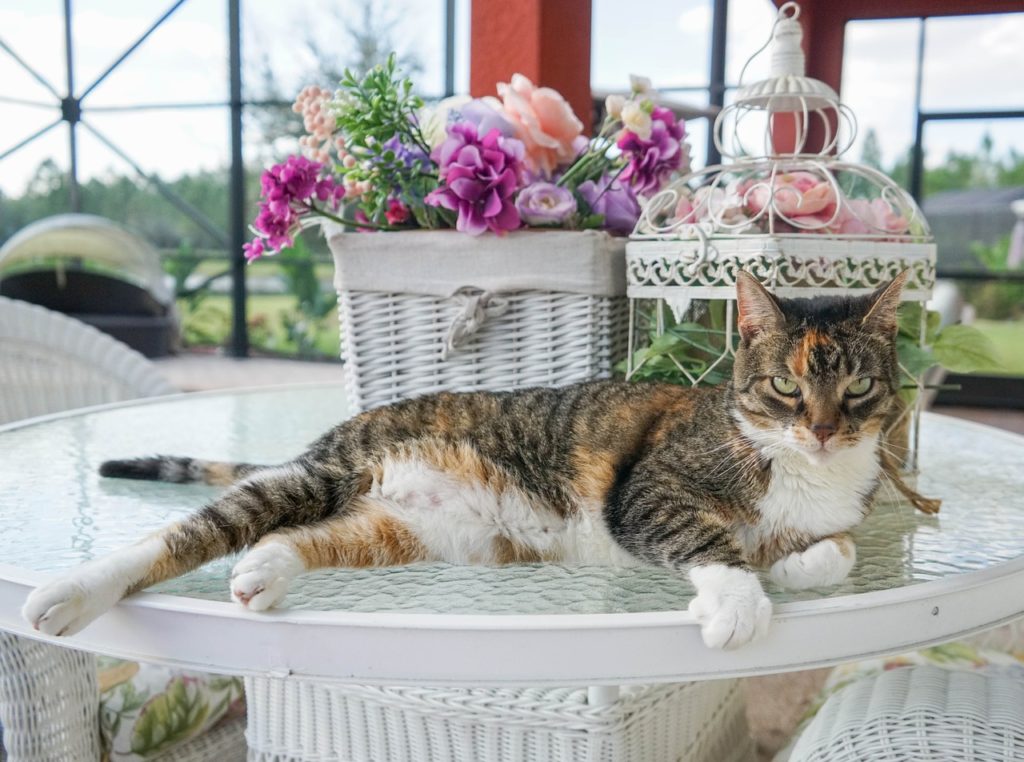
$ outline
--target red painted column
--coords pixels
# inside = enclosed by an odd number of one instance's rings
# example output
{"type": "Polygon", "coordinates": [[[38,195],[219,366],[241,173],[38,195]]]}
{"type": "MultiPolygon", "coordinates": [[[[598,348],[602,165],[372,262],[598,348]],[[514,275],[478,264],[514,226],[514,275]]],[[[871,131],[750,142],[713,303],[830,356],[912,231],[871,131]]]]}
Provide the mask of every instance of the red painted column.
{"type": "Polygon", "coordinates": [[[589,132],[592,108],[590,85],[591,24],[591,0],[471,0],[470,90],[473,96],[495,95],[496,82],[508,82],[513,73],[521,73],[538,85],[556,89],[566,98],[589,132]]]}

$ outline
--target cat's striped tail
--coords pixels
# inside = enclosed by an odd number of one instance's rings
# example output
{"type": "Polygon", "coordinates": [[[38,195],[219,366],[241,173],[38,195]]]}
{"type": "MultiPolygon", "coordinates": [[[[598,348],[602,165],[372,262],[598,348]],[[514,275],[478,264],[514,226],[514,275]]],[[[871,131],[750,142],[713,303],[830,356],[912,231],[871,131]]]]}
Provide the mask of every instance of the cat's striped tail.
{"type": "Polygon", "coordinates": [[[118,460],[110,460],[102,463],[99,470],[101,476],[107,477],[180,483],[204,483],[214,485],[230,485],[249,474],[266,467],[247,463],[234,463],[202,460],[194,458],[159,455],[157,456],[118,460]]]}

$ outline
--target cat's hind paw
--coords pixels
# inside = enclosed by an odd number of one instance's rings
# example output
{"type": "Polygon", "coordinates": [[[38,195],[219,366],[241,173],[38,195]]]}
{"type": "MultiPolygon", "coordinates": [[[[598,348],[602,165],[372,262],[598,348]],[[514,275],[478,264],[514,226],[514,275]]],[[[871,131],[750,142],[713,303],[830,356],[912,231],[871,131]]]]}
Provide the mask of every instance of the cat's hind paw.
{"type": "Polygon", "coordinates": [[[688,574],[697,590],[697,596],[689,603],[689,611],[701,626],[702,637],[706,647],[718,649],[735,649],[765,635],[771,619],[772,604],[765,594],[756,575],[750,571],[718,564],[693,567],[688,574]]]}
{"type": "Polygon", "coordinates": [[[856,560],[855,545],[847,538],[829,538],[815,543],[802,552],[790,554],[774,563],[770,571],[770,578],[782,587],[795,590],[832,586],[842,582],[848,575],[856,560]]]}
{"type": "Polygon", "coordinates": [[[276,606],[285,596],[292,580],[306,568],[298,554],[289,546],[281,542],[271,542],[256,547],[244,556],[233,568],[230,586],[232,599],[251,611],[263,611],[276,606]]]}

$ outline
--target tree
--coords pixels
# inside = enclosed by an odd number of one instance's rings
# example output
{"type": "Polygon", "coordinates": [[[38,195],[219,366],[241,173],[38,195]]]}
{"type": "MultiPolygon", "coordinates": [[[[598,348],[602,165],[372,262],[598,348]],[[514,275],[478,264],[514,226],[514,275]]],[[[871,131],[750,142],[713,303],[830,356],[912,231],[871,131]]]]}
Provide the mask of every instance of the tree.
{"type": "MultiPolygon", "coordinates": [[[[346,67],[361,76],[370,69],[385,62],[392,51],[396,52],[400,68],[410,76],[422,72],[423,66],[415,52],[400,49],[397,32],[401,15],[385,0],[354,0],[355,11],[340,14],[325,24],[321,19],[315,24],[303,21],[301,38],[304,50],[302,56],[317,63],[302,75],[306,83],[330,86],[338,83],[346,67]],[[334,31],[326,34],[322,31],[325,26],[341,30],[340,34],[334,31]]],[[[263,144],[268,146],[283,137],[297,137],[303,133],[301,121],[288,106],[273,105],[250,111],[263,144]]],[[[296,93],[285,92],[274,71],[270,56],[265,51],[254,67],[261,85],[256,90],[260,100],[289,103],[296,93]]]]}

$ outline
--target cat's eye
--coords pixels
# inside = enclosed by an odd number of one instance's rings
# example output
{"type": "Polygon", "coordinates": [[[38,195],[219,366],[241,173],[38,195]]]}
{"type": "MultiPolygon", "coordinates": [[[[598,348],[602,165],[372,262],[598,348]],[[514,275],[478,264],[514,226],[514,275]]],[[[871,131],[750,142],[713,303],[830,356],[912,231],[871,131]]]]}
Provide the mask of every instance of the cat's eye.
{"type": "Polygon", "coordinates": [[[799,388],[797,383],[791,379],[779,376],[771,378],[771,383],[774,390],[778,393],[784,396],[797,396],[799,393],[799,388]]]}
{"type": "Polygon", "coordinates": [[[869,392],[873,385],[873,379],[869,377],[862,377],[855,380],[846,387],[845,396],[850,397],[859,397],[863,396],[869,392]]]}

